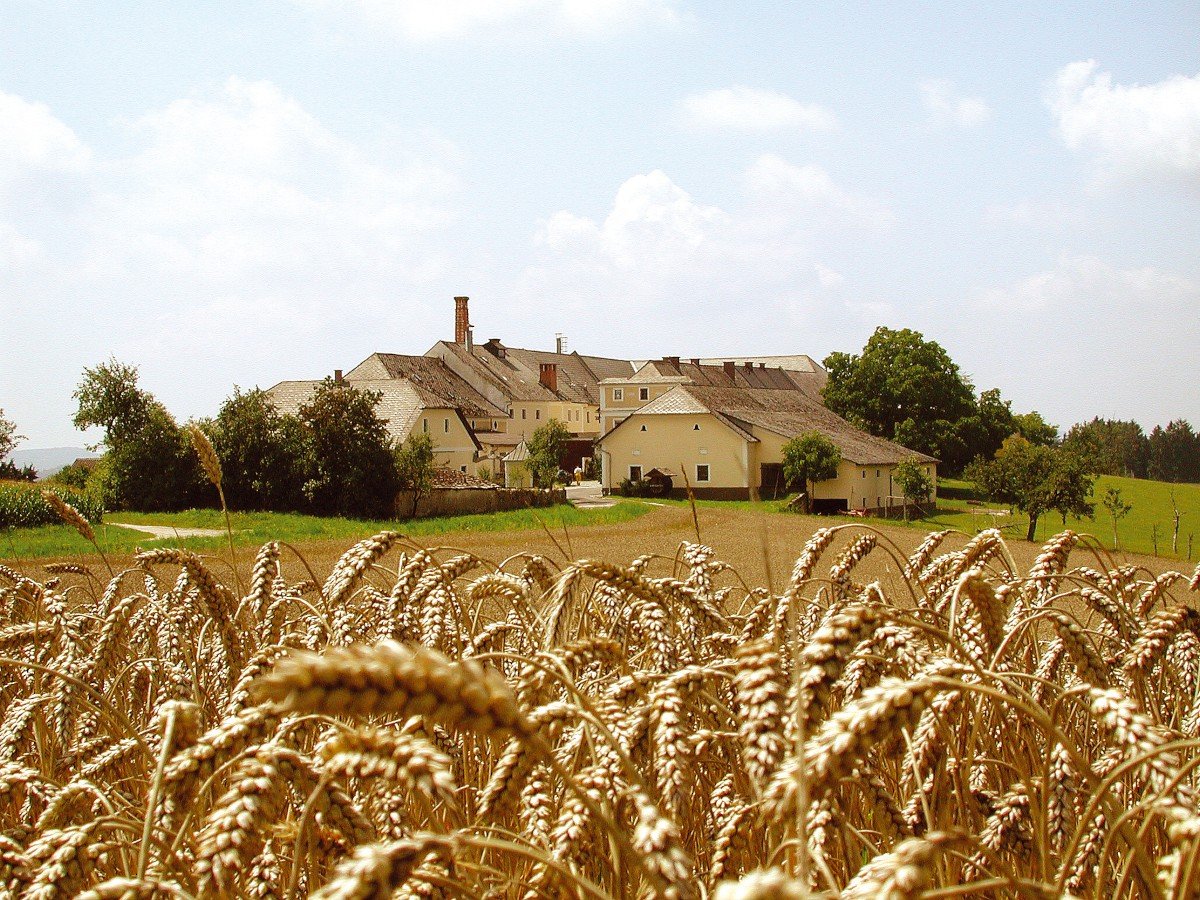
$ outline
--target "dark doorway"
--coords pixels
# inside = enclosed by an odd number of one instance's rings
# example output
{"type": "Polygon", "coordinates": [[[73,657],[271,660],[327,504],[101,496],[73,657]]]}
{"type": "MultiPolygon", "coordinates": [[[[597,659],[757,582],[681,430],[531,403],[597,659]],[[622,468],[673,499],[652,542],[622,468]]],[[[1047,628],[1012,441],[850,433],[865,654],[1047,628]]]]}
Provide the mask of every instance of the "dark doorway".
{"type": "Polygon", "coordinates": [[[783,476],[781,463],[761,463],[760,468],[760,497],[773,500],[777,499],[786,493],[787,486],[783,476]]]}

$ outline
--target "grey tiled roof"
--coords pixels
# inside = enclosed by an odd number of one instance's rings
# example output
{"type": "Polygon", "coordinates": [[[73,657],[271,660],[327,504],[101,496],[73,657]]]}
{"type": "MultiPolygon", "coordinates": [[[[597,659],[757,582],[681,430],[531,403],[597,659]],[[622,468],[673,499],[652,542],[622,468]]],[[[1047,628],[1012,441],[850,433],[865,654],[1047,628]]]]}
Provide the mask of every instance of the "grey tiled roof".
{"type": "Polygon", "coordinates": [[[358,383],[355,372],[360,369],[371,371],[381,367],[390,378],[407,380],[418,393],[427,406],[458,407],[467,417],[484,418],[499,418],[507,416],[507,412],[489,401],[465,380],[447,367],[440,359],[424,356],[415,356],[385,353],[375,353],[347,375],[347,379],[358,383]]]}

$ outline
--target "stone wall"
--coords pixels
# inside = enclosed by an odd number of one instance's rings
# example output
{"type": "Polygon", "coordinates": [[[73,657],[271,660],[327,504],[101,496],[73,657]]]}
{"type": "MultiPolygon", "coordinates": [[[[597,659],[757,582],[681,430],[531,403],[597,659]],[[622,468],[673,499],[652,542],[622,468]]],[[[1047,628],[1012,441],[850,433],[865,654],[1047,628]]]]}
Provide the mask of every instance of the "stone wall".
{"type": "MultiPolygon", "coordinates": [[[[418,518],[490,513],[532,507],[545,507],[567,502],[565,490],[559,489],[548,491],[525,489],[480,488],[435,488],[418,502],[417,513],[418,518]]],[[[398,518],[408,518],[412,507],[412,494],[408,491],[401,491],[396,498],[396,513],[398,518]]]]}

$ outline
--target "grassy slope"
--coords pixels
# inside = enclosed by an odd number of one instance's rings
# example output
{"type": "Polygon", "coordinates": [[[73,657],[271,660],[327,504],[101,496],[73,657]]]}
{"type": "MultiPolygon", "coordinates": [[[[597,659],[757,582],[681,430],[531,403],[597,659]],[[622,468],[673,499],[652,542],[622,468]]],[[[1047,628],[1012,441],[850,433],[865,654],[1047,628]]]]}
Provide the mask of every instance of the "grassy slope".
{"type": "MultiPolygon", "coordinates": [[[[1093,519],[1068,517],[1065,527],[1094,535],[1107,547],[1112,549],[1112,522],[1099,500],[1110,486],[1120,489],[1124,502],[1134,508],[1118,525],[1121,550],[1146,554],[1154,553],[1152,527],[1158,526],[1158,555],[1188,559],[1188,534],[1196,533],[1191,559],[1200,557],[1200,484],[1171,484],[1140,479],[1100,476],[1095,483],[1092,498],[1097,510],[1093,519]],[[1173,524],[1172,490],[1181,514],[1178,553],[1172,555],[1171,540],[1173,524]]],[[[936,528],[953,528],[972,533],[987,527],[1000,527],[1009,538],[1024,538],[1028,518],[1021,514],[991,516],[969,506],[964,499],[939,499],[939,511],[922,522],[917,527],[936,528]]],[[[1057,513],[1041,516],[1037,533],[1039,541],[1063,528],[1063,521],[1057,513]]],[[[983,508],[996,508],[995,504],[985,504],[983,508]]],[[[950,482],[956,486],[963,486],[962,482],[950,482]]]]}
{"type": "MultiPolygon", "coordinates": [[[[634,503],[620,503],[612,508],[580,510],[568,505],[532,510],[518,510],[493,514],[435,518],[406,521],[368,521],[274,513],[234,513],[231,517],[235,545],[257,547],[271,540],[297,543],[337,539],[350,543],[383,530],[396,530],[413,536],[463,532],[497,532],[541,530],[543,524],[553,531],[568,527],[620,523],[645,514],[651,507],[634,503]]],[[[206,528],[222,530],[221,536],[157,540],[150,535],[107,523],[96,527],[97,541],[106,552],[127,552],[136,547],[181,546],[199,550],[226,547],[224,518],[219,510],[191,510],[168,514],[112,513],[107,518],[138,524],[166,525],[182,528],[206,528]]],[[[93,547],[68,526],[49,526],[38,528],[8,530],[0,535],[0,559],[19,559],[65,557],[95,553],[93,547]]]]}

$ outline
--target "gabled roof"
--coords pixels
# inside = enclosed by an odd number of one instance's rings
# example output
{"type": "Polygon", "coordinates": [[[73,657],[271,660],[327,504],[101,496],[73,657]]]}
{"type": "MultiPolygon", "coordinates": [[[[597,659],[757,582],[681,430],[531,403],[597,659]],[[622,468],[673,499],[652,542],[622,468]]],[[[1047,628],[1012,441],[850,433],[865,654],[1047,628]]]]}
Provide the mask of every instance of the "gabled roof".
{"type": "Polygon", "coordinates": [[[805,432],[818,431],[830,439],[839,449],[846,460],[859,465],[889,465],[913,457],[923,462],[937,462],[934,458],[861,431],[828,409],[806,392],[766,389],[679,385],[631,414],[608,435],[638,417],[647,415],[708,413],[753,441],[753,429],[758,428],[790,439],[805,432]]]}
{"type": "Polygon", "coordinates": [[[508,413],[494,404],[438,358],[384,353],[376,353],[347,373],[346,379],[355,383],[367,380],[376,380],[381,374],[389,378],[407,380],[420,396],[427,406],[458,408],[467,416],[475,418],[504,418],[508,413]]]}
{"type": "Polygon", "coordinates": [[[470,374],[463,376],[479,378],[501,392],[510,402],[563,401],[599,405],[598,377],[593,365],[606,373],[615,371],[632,374],[632,363],[595,357],[583,357],[576,353],[567,354],[507,347],[495,342],[474,346],[469,352],[464,345],[444,340],[434,347],[429,353],[449,353],[459,366],[465,367],[470,374]],[[557,367],[557,391],[552,391],[539,381],[542,363],[554,363],[557,367]]]}
{"type": "Polygon", "coordinates": [[[632,376],[605,380],[605,384],[658,384],[681,383],[705,386],[753,388],[783,390],[802,390],[817,394],[824,385],[824,369],[795,370],[742,359],[728,369],[723,362],[713,364],[673,358],[647,361],[632,376]]]}
{"type": "MultiPolygon", "coordinates": [[[[406,379],[372,379],[346,382],[347,387],[379,393],[380,397],[375,407],[376,414],[386,424],[389,436],[398,441],[403,441],[413,429],[424,410],[430,408],[451,409],[457,415],[477,449],[481,447],[464,417],[460,408],[440,400],[430,402],[406,379]]],[[[269,389],[267,393],[279,412],[283,414],[298,415],[301,406],[309,402],[321,381],[284,381],[269,389]]]]}

